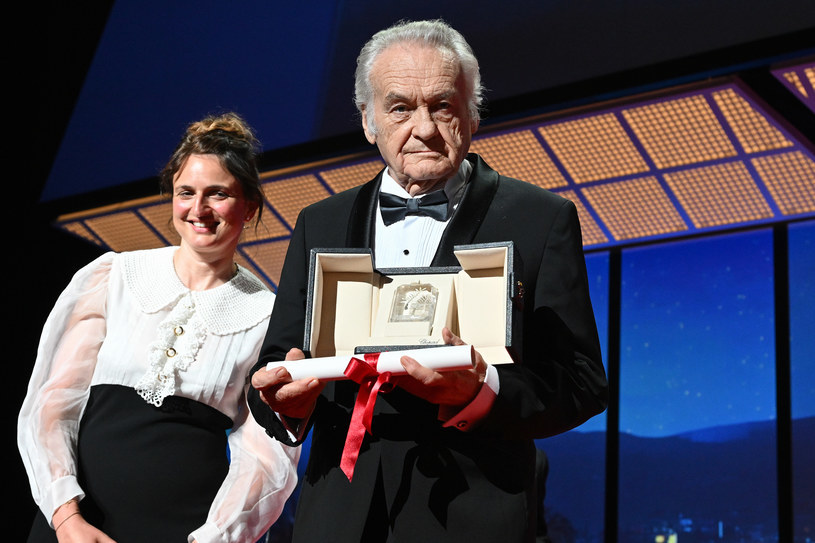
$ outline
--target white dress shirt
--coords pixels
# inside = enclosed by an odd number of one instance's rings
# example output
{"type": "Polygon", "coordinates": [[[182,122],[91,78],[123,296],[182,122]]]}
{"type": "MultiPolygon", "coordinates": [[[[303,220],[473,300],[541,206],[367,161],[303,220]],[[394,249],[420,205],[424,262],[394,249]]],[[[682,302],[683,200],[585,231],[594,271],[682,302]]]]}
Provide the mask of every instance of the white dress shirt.
{"type": "MultiPolygon", "coordinates": [[[[380,269],[402,267],[426,267],[430,265],[435,254],[444,231],[460,200],[467,180],[472,170],[472,165],[465,160],[455,175],[447,181],[443,189],[448,199],[448,213],[446,221],[440,221],[427,216],[417,215],[408,215],[405,219],[385,226],[378,203],[377,206],[374,249],[375,253],[375,266],[380,269]]],[[[389,174],[387,170],[383,174],[380,191],[404,198],[411,198],[410,194],[396,181],[389,174]]]]}
{"type": "MultiPolygon", "coordinates": [[[[440,221],[427,216],[410,215],[386,227],[381,212],[377,204],[374,251],[375,265],[378,269],[400,267],[425,267],[430,266],[444,231],[459,204],[467,181],[472,171],[472,164],[464,160],[456,174],[447,181],[443,189],[448,197],[448,213],[446,221],[440,221]]],[[[497,372],[493,366],[488,365],[484,383],[478,395],[468,406],[456,413],[444,408],[440,409],[439,418],[445,421],[444,426],[454,426],[465,432],[488,413],[499,390],[499,380],[497,372]]],[[[407,198],[412,196],[391,176],[386,168],[382,178],[380,191],[407,198]]]]}

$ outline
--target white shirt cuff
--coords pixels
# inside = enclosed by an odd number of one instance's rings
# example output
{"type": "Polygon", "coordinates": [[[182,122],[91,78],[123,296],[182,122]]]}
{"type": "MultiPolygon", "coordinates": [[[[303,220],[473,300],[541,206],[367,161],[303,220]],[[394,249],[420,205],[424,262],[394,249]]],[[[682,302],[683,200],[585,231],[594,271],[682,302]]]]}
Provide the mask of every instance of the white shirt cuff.
{"type": "Polygon", "coordinates": [[[79,502],[86,496],[74,475],[68,475],[58,479],[51,484],[50,491],[43,499],[40,508],[50,525],[54,514],[58,508],[74,497],[79,502]]]}
{"type": "Polygon", "coordinates": [[[208,522],[188,535],[188,543],[195,541],[198,543],[209,543],[221,541],[224,539],[217,526],[214,523],[208,522]]]}
{"type": "Polygon", "coordinates": [[[462,431],[468,431],[473,429],[490,411],[500,388],[498,373],[494,366],[488,365],[484,381],[481,388],[473,401],[456,413],[449,409],[445,409],[443,405],[439,409],[439,419],[445,421],[443,427],[454,427],[462,431]]]}

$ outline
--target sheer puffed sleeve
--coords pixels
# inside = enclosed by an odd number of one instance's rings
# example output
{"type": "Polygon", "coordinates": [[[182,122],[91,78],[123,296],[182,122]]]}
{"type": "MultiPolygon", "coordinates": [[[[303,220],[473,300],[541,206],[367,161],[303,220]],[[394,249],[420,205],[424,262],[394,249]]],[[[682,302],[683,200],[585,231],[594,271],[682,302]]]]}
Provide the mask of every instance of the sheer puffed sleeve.
{"type": "Polygon", "coordinates": [[[245,400],[229,436],[230,464],[229,471],[210,509],[206,524],[191,534],[189,540],[200,543],[257,541],[280,515],[287,499],[295,488],[297,481],[297,465],[300,454],[300,447],[290,447],[270,438],[253,418],[245,400]]]}
{"type": "Polygon", "coordinates": [[[18,445],[29,480],[33,497],[48,521],[57,507],[74,497],[82,498],[84,494],[76,479],[76,445],[79,422],[86,404],[99,349],[105,337],[107,287],[114,253],[106,253],[77,272],[58,299],[44,326],[31,378],[18,420],[18,445]]]}

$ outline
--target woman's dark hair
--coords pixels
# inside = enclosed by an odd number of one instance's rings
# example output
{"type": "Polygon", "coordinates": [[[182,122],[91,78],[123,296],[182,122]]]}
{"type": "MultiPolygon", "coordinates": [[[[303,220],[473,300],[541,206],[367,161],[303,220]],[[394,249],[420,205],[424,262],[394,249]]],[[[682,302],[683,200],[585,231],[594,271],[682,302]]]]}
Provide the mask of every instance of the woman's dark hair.
{"type": "Polygon", "coordinates": [[[183,167],[189,156],[209,154],[217,156],[221,164],[240,184],[245,199],[258,205],[256,219],[259,223],[263,207],[263,195],[256,163],[256,154],[259,144],[251,128],[239,115],[230,112],[220,115],[207,117],[188,126],[184,135],[170,159],[159,175],[161,192],[165,194],[172,194],[174,177],[183,167]]]}

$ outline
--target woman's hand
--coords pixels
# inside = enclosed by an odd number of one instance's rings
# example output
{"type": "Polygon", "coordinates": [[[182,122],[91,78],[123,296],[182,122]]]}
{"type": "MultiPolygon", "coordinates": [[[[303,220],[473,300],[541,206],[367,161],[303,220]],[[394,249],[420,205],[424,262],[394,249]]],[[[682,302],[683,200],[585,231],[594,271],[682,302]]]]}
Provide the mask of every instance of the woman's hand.
{"type": "Polygon", "coordinates": [[[71,500],[58,508],[52,518],[52,523],[55,528],[56,536],[59,543],[115,543],[115,541],[109,537],[100,530],[90,524],[82,517],[77,500],[71,500]]]}
{"type": "Polygon", "coordinates": [[[58,542],[61,543],[116,543],[113,539],[109,537],[100,530],[88,523],[79,513],[70,518],[62,525],[56,533],[58,542]]]}

